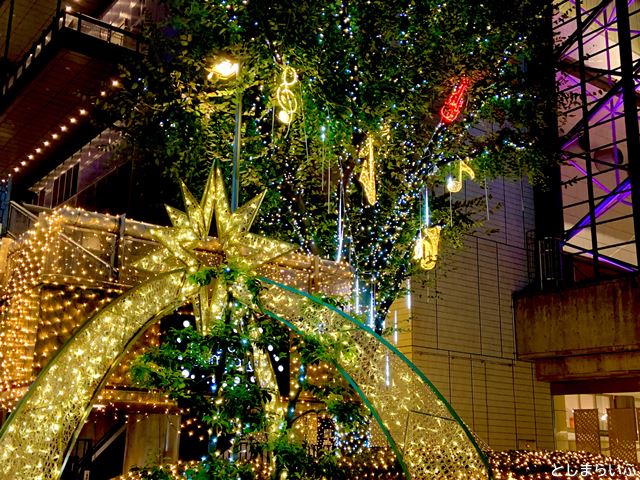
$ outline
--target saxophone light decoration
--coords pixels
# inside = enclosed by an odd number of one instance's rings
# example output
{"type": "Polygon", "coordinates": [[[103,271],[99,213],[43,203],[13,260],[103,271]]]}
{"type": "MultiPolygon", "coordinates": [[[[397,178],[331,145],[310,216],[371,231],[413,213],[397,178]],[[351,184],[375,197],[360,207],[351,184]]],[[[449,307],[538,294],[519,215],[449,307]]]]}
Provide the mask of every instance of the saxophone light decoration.
{"type": "Polygon", "coordinates": [[[370,136],[367,143],[368,153],[367,159],[363,162],[361,171],[358,179],[362,185],[367,203],[371,205],[375,204],[377,200],[376,187],[376,177],[374,153],[373,138],[370,136]]]}
{"type": "Polygon", "coordinates": [[[426,271],[434,269],[436,265],[439,251],[440,236],[442,228],[439,224],[434,226],[428,226],[423,229],[415,245],[413,259],[418,261],[421,268],[426,271]]]}
{"type": "Polygon", "coordinates": [[[445,101],[440,111],[441,119],[441,123],[448,125],[455,121],[459,115],[465,103],[465,94],[471,85],[471,79],[463,76],[445,101]]]}

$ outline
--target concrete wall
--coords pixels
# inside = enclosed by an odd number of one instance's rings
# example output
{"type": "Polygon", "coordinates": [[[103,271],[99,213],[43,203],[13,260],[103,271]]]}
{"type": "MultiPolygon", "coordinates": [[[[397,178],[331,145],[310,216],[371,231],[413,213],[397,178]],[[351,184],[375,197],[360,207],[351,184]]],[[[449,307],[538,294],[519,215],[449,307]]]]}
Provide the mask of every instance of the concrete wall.
{"type": "Polygon", "coordinates": [[[533,293],[520,296],[516,299],[516,320],[519,332],[518,349],[520,356],[528,358],[541,358],[557,356],[566,356],[608,352],[640,350],[640,327],[637,322],[640,317],[640,276],[633,276],[619,279],[599,282],[595,284],[563,289],[562,291],[533,293]]]}
{"type": "MultiPolygon", "coordinates": [[[[581,381],[590,382],[596,379],[605,379],[609,382],[615,379],[628,378],[640,379],[640,328],[638,322],[640,315],[640,276],[630,276],[623,278],[550,292],[527,293],[516,297],[515,306],[518,352],[521,358],[536,359],[537,375],[539,379],[555,382],[581,381]]],[[[605,387],[605,391],[618,391],[611,387],[605,387]]]]}
{"type": "MultiPolygon", "coordinates": [[[[512,298],[512,293],[526,286],[528,282],[526,244],[526,232],[534,228],[532,190],[527,184],[500,181],[490,183],[491,207],[501,204],[482,229],[497,228],[498,232],[488,236],[482,232],[467,237],[463,249],[445,252],[435,270],[412,279],[411,298],[396,302],[390,316],[399,318],[400,327],[410,327],[399,336],[398,344],[427,375],[449,400],[467,424],[494,449],[529,448],[553,448],[552,406],[549,384],[536,381],[533,363],[516,360],[512,298]]],[[[484,195],[484,191],[476,185],[468,185],[459,195],[471,198],[484,195]]]]}

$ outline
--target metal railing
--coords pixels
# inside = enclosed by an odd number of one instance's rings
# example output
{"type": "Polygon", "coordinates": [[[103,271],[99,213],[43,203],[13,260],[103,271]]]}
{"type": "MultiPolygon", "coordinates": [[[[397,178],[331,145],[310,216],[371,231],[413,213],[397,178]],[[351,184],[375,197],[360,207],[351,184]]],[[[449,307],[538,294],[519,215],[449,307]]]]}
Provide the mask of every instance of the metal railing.
{"type": "MultiPolygon", "coordinates": [[[[589,266],[593,266],[593,251],[589,249],[570,243],[565,240],[555,237],[538,237],[533,230],[527,233],[527,261],[530,287],[539,290],[555,289],[570,285],[627,275],[638,271],[638,267],[613,257],[598,252],[598,258],[601,265],[598,273],[594,269],[590,272],[589,266]]],[[[630,242],[622,242],[612,247],[617,247],[628,244],[630,242]]]]}
{"type": "Polygon", "coordinates": [[[117,45],[136,52],[140,52],[141,45],[139,36],[132,32],[109,24],[88,16],[79,13],[71,12],[65,12],[58,18],[58,30],[66,29],[88,35],[103,41],[109,44],[117,45]]]}
{"type": "MultiPolygon", "coordinates": [[[[11,237],[16,238],[35,225],[38,220],[38,216],[23,206],[11,200],[9,214],[9,228],[8,232],[11,237]]],[[[70,236],[64,233],[60,233],[59,238],[70,246],[76,249],[90,260],[95,262],[104,268],[109,271],[109,277],[115,277],[118,270],[116,267],[100,257],[77,241],[70,236]]],[[[70,232],[72,236],[75,232],[70,232]]]]}
{"type": "MultiPolygon", "coordinates": [[[[94,282],[116,283],[123,287],[135,285],[148,278],[152,273],[138,267],[136,262],[160,245],[150,231],[158,226],[128,219],[124,215],[116,216],[66,208],[53,209],[32,205],[22,205],[11,201],[9,214],[8,235],[16,240],[8,256],[10,273],[12,257],[20,255],[22,250],[29,247],[25,242],[41,215],[57,213],[59,223],[58,233],[49,237],[47,248],[48,253],[39,270],[41,279],[45,281],[50,278],[63,283],[94,282]]],[[[295,287],[311,291],[322,291],[328,294],[340,294],[349,291],[352,278],[350,269],[340,264],[314,257],[292,254],[263,267],[259,274],[266,274],[270,271],[277,271],[280,278],[295,287]]],[[[206,263],[215,264],[223,260],[222,246],[214,237],[200,243],[195,253],[206,263]]]]}
{"type": "Polygon", "coordinates": [[[108,44],[119,46],[135,52],[141,52],[141,43],[139,35],[134,33],[111,25],[94,18],[75,12],[62,12],[55,17],[49,26],[40,36],[17,64],[13,72],[5,80],[0,91],[3,97],[9,93],[20,78],[32,69],[36,61],[57,37],[64,31],[75,31],[103,41],[108,44]]]}

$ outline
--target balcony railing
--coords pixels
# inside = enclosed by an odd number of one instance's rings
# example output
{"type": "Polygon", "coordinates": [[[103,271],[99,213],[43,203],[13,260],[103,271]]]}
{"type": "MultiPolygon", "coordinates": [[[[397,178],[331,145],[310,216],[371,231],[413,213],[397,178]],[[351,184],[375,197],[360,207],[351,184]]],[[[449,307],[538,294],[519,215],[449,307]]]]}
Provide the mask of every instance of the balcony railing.
{"type": "MultiPolygon", "coordinates": [[[[61,226],[58,234],[49,238],[47,250],[52,253],[48,255],[44,264],[40,266],[39,275],[44,281],[48,277],[74,277],[76,282],[115,282],[125,286],[135,285],[151,275],[135,266],[137,261],[159,245],[150,231],[158,226],[128,219],[124,215],[116,216],[89,212],[79,209],[62,208],[53,210],[32,205],[22,205],[11,201],[9,213],[8,235],[16,239],[9,255],[8,269],[11,273],[12,257],[19,255],[27,245],[25,241],[29,231],[38,221],[41,214],[57,213],[61,226]]],[[[291,254],[263,267],[260,273],[268,275],[270,270],[277,271],[284,282],[301,289],[334,294],[348,293],[350,289],[351,275],[349,268],[330,261],[299,254],[291,254]]],[[[217,239],[211,238],[201,244],[197,251],[198,255],[216,262],[214,257],[222,257],[222,249],[217,239]]]]}
{"type": "Polygon", "coordinates": [[[74,31],[98,39],[108,44],[122,47],[135,52],[141,52],[140,36],[134,33],[111,25],[94,18],[75,12],[63,12],[53,20],[50,25],[42,34],[17,64],[12,74],[7,77],[2,85],[1,92],[3,97],[8,94],[20,79],[31,70],[46,48],[50,48],[53,41],[63,32],[74,31]]]}
{"type": "MultiPolygon", "coordinates": [[[[590,282],[607,279],[623,277],[638,272],[638,267],[623,261],[598,252],[598,269],[594,269],[593,251],[570,243],[557,237],[538,237],[533,230],[527,233],[527,250],[528,256],[529,290],[553,290],[590,282]]],[[[627,245],[632,242],[624,242],[615,246],[627,245]]]]}

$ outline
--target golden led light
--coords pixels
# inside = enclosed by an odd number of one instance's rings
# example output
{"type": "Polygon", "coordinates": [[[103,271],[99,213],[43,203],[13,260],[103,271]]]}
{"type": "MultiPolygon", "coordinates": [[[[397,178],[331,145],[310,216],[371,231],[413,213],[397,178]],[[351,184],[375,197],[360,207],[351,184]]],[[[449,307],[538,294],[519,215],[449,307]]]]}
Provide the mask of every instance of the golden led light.
{"type": "MultiPolygon", "coordinates": [[[[181,186],[186,212],[181,212],[167,205],[167,211],[173,227],[153,230],[153,234],[164,248],[159,251],[152,252],[137,263],[138,267],[157,272],[169,271],[176,261],[187,268],[190,272],[194,272],[202,265],[194,253],[198,243],[206,239],[215,213],[218,236],[227,263],[251,272],[262,265],[297,248],[292,244],[248,233],[266,192],[264,192],[231,213],[221,172],[212,167],[201,202],[197,202],[183,182],[181,186]]],[[[194,302],[194,311],[197,316],[197,323],[202,332],[208,332],[210,324],[223,310],[228,288],[235,288],[215,279],[212,286],[205,286],[200,289],[197,302],[194,302]]],[[[241,298],[247,298],[247,292],[241,289],[235,293],[241,298]]]]}
{"type": "Polygon", "coordinates": [[[87,113],[88,112],[84,109],[80,109],[79,112],[80,115],[86,115],[87,113]]]}
{"type": "Polygon", "coordinates": [[[358,179],[362,185],[367,203],[371,205],[375,204],[377,200],[376,189],[376,175],[374,153],[373,138],[370,136],[367,142],[368,155],[366,159],[363,163],[361,171],[358,179]]]}
{"type": "Polygon", "coordinates": [[[278,115],[278,120],[285,124],[290,124],[293,120],[293,116],[298,108],[298,101],[296,96],[290,88],[298,82],[297,72],[291,67],[287,65],[284,68],[281,75],[281,82],[276,91],[276,101],[280,109],[278,115]]]}
{"type": "Polygon", "coordinates": [[[278,120],[282,123],[287,124],[291,123],[292,119],[291,115],[286,111],[285,110],[281,110],[278,114],[278,120]]]}
{"type": "Polygon", "coordinates": [[[212,79],[214,74],[223,79],[227,79],[238,74],[240,66],[239,62],[234,62],[228,59],[223,58],[213,65],[208,75],[208,79],[212,79]]]}
{"type": "Polygon", "coordinates": [[[449,177],[446,184],[447,190],[451,193],[455,193],[459,192],[462,188],[463,184],[463,174],[467,174],[472,181],[475,177],[475,172],[465,161],[461,160],[458,163],[458,174],[457,178],[449,177]]]}
{"type": "MultiPolygon", "coordinates": [[[[291,250],[292,245],[249,233],[264,195],[260,195],[231,213],[220,172],[211,171],[203,197],[199,202],[182,184],[185,212],[167,208],[173,227],[153,231],[162,246],[142,261],[157,275],[111,302],[106,301],[60,350],[11,417],[0,437],[0,478],[31,480],[35,478],[57,479],[73,435],[95,403],[109,403],[107,392],[94,396],[97,388],[132,338],[161,312],[172,311],[187,299],[200,295],[200,305],[215,304],[217,294],[197,286],[186,281],[186,274],[202,265],[196,250],[206,238],[215,213],[221,249],[227,263],[249,272],[259,268],[279,278],[289,276],[280,266],[265,263],[291,250]]],[[[372,435],[382,438],[382,428],[394,439],[412,478],[430,478],[430,472],[441,471],[443,478],[487,479],[485,467],[469,436],[442,398],[408,362],[365,330],[334,311],[323,308],[291,292],[268,288],[261,292],[260,303],[289,321],[302,332],[314,335],[320,330],[346,347],[338,363],[356,383],[371,406],[379,415],[379,423],[372,435]],[[389,355],[390,380],[386,375],[384,362],[378,360],[389,355]]],[[[53,273],[77,272],[82,276],[82,262],[73,259],[78,250],[59,253],[69,246],[54,241],[65,228],[59,220],[62,212],[40,218],[37,228],[24,237],[32,252],[19,257],[10,286],[17,294],[7,307],[23,328],[15,329],[13,343],[25,363],[16,367],[28,380],[33,371],[33,362],[43,362],[48,358],[31,354],[29,342],[38,330],[38,320],[41,310],[57,322],[65,319],[65,312],[79,300],[71,294],[63,300],[46,291],[47,300],[39,304],[30,293],[40,280],[41,266],[58,255],[69,260],[67,268],[53,273]]],[[[43,335],[58,336],[52,331],[76,327],[67,323],[40,329],[43,335]]],[[[327,379],[326,372],[316,371],[319,377],[327,379]]],[[[88,215],[77,209],[77,216],[88,215]]],[[[124,265],[134,264],[125,259],[124,265]]]]}
{"type": "Polygon", "coordinates": [[[362,327],[360,321],[349,319],[338,312],[323,308],[291,292],[267,288],[260,297],[262,304],[275,313],[291,322],[298,331],[315,336],[319,330],[325,335],[317,337],[321,342],[324,336],[330,336],[347,347],[338,359],[339,368],[359,387],[361,397],[376,418],[371,427],[371,436],[382,435],[396,446],[391,446],[399,456],[398,460],[404,463],[407,472],[413,479],[434,478],[433,472],[439,472],[436,478],[457,478],[484,480],[488,478],[487,463],[473,437],[442,396],[413,365],[390,345],[382,343],[362,327]],[[388,367],[380,359],[388,356],[388,367]]]}
{"type": "Polygon", "coordinates": [[[427,270],[432,270],[436,265],[438,256],[441,228],[441,226],[432,226],[424,229],[415,245],[413,259],[418,260],[422,269],[427,270]]]}

